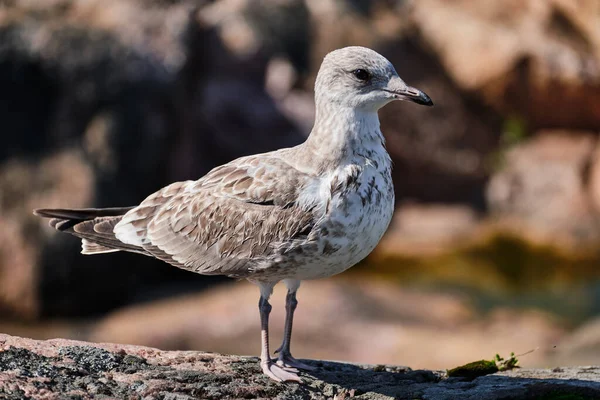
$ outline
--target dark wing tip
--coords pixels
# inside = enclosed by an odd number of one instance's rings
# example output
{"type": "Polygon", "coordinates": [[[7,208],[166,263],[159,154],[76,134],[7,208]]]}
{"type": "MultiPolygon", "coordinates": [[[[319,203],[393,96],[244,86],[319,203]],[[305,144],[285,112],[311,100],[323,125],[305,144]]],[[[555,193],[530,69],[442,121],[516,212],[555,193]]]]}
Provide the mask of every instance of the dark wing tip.
{"type": "Polygon", "coordinates": [[[34,209],[33,211],[33,215],[46,218],[51,218],[53,217],[52,210],[48,209],[34,209]]]}
{"type": "Polygon", "coordinates": [[[115,216],[123,215],[134,207],[117,207],[113,208],[92,208],[70,209],[36,209],[32,211],[34,215],[46,218],[50,218],[73,219],[82,221],[86,220],[90,220],[98,217],[115,216]]]}
{"type": "Polygon", "coordinates": [[[61,209],[35,209],[32,214],[45,218],[50,218],[71,219],[86,219],[84,214],[79,210],[61,209]]]}

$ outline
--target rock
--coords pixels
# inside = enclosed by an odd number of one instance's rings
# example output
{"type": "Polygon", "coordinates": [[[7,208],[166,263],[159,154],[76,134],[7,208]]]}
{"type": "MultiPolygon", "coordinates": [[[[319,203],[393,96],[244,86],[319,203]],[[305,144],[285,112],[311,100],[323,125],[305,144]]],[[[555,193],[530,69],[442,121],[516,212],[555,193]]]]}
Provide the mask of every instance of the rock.
{"type": "Polygon", "coordinates": [[[473,2],[466,0],[449,1],[441,0],[411,1],[411,18],[424,41],[431,47],[455,82],[465,90],[480,93],[491,104],[504,114],[517,114],[525,118],[533,128],[597,129],[600,124],[600,116],[597,111],[600,106],[600,40],[598,3],[594,0],[574,2],[566,0],[537,1],[537,0],[498,2],[491,0],[473,2]]]}
{"type": "Polygon", "coordinates": [[[309,67],[309,56],[311,33],[310,15],[306,2],[294,0],[283,0],[274,2],[267,0],[219,0],[205,5],[198,10],[199,18],[207,24],[215,27],[224,44],[230,52],[242,58],[254,57],[258,53],[274,55],[288,59],[300,73],[306,73],[309,67]]]}
{"type": "Polygon", "coordinates": [[[400,205],[395,212],[391,225],[376,250],[376,254],[421,255],[430,254],[439,250],[452,248],[474,236],[480,225],[476,214],[472,208],[462,205],[434,204],[428,205],[407,203],[400,205]]]}
{"type": "Polygon", "coordinates": [[[589,165],[589,178],[588,176],[589,193],[594,210],[598,213],[600,213],[600,143],[596,142],[591,159],[589,165]]]}
{"type": "Polygon", "coordinates": [[[0,397],[8,399],[56,399],[70,397],[89,399],[97,398],[166,399],[228,399],[251,398],[320,399],[347,399],[356,397],[362,399],[412,399],[417,398],[443,400],[467,399],[492,400],[508,398],[519,399],[536,399],[546,395],[576,395],[583,400],[600,397],[600,367],[575,367],[552,370],[517,370],[480,377],[469,383],[457,378],[448,379],[443,371],[414,370],[406,367],[363,365],[324,361],[308,361],[318,369],[310,374],[302,374],[303,383],[274,383],[261,373],[257,358],[199,352],[165,351],[152,348],[125,345],[88,343],[58,339],[43,341],[0,335],[0,397]]]}
{"type": "Polygon", "coordinates": [[[577,242],[592,242],[600,238],[600,221],[592,203],[588,190],[591,160],[596,140],[594,134],[559,131],[543,131],[507,152],[501,168],[491,179],[487,191],[488,204],[492,213],[499,217],[508,217],[527,222],[532,229],[542,231],[577,242]]]}
{"type": "Polygon", "coordinates": [[[411,36],[380,44],[382,53],[388,55],[392,63],[397,66],[398,73],[409,84],[423,90],[430,95],[436,105],[431,108],[397,102],[388,105],[380,111],[381,126],[386,138],[386,146],[394,162],[393,177],[398,201],[416,201],[434,203],[464,204],[479,210],[485,210],[484,192],[489,173],[488,161],[498,147],[502,131],[502,120],[498,114],[480,102],[471,101],[450,78],[447,71],[440,67],[437,59],[421,47],[417,38],[411,36]]]}
{"type": "Polygon", "coordinates": [[[40,203],[50,207],[59,207],[63,206],[82,207],[89,203],[94,195],[94,178],[92,169],[81,152],[75,149],[66,149],[60,152],[40,158],[37,163],[14,157],[0,164],[0,221],[0,291],[0,309],[4,315],[17,315],[25,319],[33,319],[41,314],[40,294],[37,290],[42,280],[38,268],[44,250],[37,245],[48,240],[55,232],[31,213],[40,203]]]}

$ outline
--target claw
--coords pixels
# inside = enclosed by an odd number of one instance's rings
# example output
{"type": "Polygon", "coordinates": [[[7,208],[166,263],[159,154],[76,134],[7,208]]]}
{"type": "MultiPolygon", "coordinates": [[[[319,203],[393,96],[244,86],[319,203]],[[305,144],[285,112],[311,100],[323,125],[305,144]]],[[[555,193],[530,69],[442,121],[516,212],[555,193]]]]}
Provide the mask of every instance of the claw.
{"type": "Polygon", "coordinates": [[[278,382],[286,381],[297,382],[301,383],[302,382],[300,378],[297,374],[290,370],[270,361],[266,362],[261,362],[261,367],[264,374],[268,376],[272,379],[278,382]]]}
{"type": "Polygon", "coordinates": [[[279,353],[277,361],[277,365],[287,370],[294,370],[296,373],[298,370],[313,371],[317,369],[312,366],[306,364],[298,360],[293,357],[288,353],[279,353]]]}
{"type": "Polygon", "coordinates": [[[283,369],[290,372],[297,373],[299,372],[299,369],[291,366],[292,365],[286,365],[285,363],[278,359],[272,359],[272,362],[276,364],[283,369]]]}

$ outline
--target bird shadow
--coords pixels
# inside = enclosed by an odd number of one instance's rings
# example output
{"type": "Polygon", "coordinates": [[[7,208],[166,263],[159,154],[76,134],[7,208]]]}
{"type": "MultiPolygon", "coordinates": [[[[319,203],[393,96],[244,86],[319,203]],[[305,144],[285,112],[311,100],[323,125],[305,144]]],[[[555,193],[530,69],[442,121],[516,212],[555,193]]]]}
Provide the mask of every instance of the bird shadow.
{"type": "Polygon", "coordinates": [[[331,361],[301,360],[309,365],[317,368],[313,371],[302,373],[302,378],[308,385],[321,381],[332,386],[327,390],[337,399],[346,399],[368,393],[374,393],[399,399],[415,399],[426,398],[445,399],[466,398],[489,399],[493,398],[520,399],[561,398],[564,394],[568,399],[589,400],[600,398],[600,383],[582,379],[519,377],[495,374],[482,376],[474,379],[448,378],[442,371],[414,370],[408,367],[395,366],[351,364],[331,361]]]}
{"type": "Polygon", "coordinates": [[[386,396],[397,397],[402,393],[411,393],[418,389],[412,386],[426,385],[437,382],[441,379],[439,375],[431,371],[423,370],[413,370],[407,367],[399,366],[367,365],[353,364],[331,361],[301,360],[317,369],[310,371],[302,372],[302,378],[310,384],[311,379],[319,380],[332,385],[333,394],[339,397],[344,393],[350,397],[370,392],[378,393],[386,396]]]}

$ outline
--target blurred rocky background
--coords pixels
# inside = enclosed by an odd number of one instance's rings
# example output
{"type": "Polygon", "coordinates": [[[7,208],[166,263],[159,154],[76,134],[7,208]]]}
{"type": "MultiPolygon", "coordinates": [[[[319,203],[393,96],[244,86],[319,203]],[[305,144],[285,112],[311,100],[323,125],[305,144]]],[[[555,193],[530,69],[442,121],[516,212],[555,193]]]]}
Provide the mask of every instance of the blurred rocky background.
{"type": "MultiPolygon", "coordinates": [[[[522,366],[600,364],[600,3],[596,0],[379,0],[43,0],[2,0],[0,10],[0,332],[38,338],[60,337],[243,354],[258,354],[258,291],[248,283],[192,275],[146,257],[120,253],[91,257],[79,255],[79,240],[58,234],[30,213],[33,208],[132,205],[173,180],[197,179],[213,167],[237,157],[300,143],[310,131],[314,110],[312,87],[318,66],[326,52],[347,45],[368,45],[388,57],[406,81],[430,94],[436,105],[430,109],[405,103],[389,105],[379,113],[393,163],[398,208],[390,230],[372,257],[340,277],[303,284],[294,337],[295,354],[300,357],[408,365],[417,368],[447,368],[500,353],[536,351],[521,358],[522,366]]],[[[274,297],[273,335],[282,336],[284,292],[279,288],[274,297]]]]}

